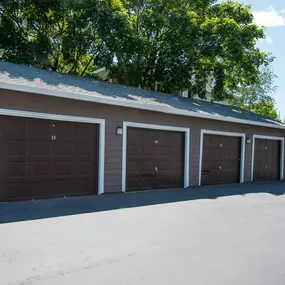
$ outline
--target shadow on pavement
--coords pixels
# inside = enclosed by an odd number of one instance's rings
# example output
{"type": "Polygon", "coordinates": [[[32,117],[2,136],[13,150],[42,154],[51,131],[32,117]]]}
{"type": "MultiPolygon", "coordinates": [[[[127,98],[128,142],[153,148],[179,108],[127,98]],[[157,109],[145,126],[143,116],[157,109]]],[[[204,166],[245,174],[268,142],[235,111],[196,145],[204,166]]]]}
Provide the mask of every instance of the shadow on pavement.
{"type": "Polygon", "coordinates": [[[0,203],[0,223],[7,223],[24,221],[72,215],[105,211],[127,208],[146,206],[169,203],[200,199],[215,199],[221,197],[236,195],[243,195],[253,193],[268,193],[274,195],[281,195],[285,194],[285,181],[276,181],[272,182],[267,182],[248,184],[226,185],[220,186],[194,187],[186,189],[141,192],[124,194],[107,194],[100,196],[86,196],[80,197],[58,198],[42,200],[5,203],[0,203]]]}

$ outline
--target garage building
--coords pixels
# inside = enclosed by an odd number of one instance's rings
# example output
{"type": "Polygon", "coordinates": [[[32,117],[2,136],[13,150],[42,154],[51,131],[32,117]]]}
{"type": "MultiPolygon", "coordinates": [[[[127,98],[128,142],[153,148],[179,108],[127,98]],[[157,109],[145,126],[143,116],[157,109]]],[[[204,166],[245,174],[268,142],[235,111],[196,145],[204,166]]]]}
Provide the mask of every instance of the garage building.
{"type": "Polygon", "coordinates": [[[174,96],[164,93],[123,86],[39,69],[27,66],[0,62],[0,201],[26,200],[50,197],[181,188],[217,184],[242,183],[269,180],[284,180],[284,150],[285,124],[236,108],[220,104],[174,96]]]}

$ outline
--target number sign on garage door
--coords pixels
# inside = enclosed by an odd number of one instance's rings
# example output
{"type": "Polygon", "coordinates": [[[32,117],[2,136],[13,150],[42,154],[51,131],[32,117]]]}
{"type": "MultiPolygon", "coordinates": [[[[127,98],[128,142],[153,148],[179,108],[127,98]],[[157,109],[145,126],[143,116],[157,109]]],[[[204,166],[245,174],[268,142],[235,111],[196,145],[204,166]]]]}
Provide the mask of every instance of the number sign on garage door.
{"type": "Polygon", "coordinates": [[[209,134],[203,134],[203,149],[201,179],[201,184],[204,185],[219,184],[240,183],[241,156],[241,145],[242,141],[241,137],[228,136],[209,134]]]}
{"type": "Polygon", "coordinates": [[[1,129],[0,144],[0,159],[1,163],[0,176],[0,200],[3,201],[46,197],[97,193],[98,169],[98,125],[94,124],[67,122],[35,119],[15,117],[0,116],[0,125],[1,129]]]}
{"type": "Polygon", "coordinates": [[[146,129],[129,127],[127,129],[127,158],[126,171],[127,191],[136,190],[158,189],[177,188],[183,187],[184,181],[185,133],[172,131],[146,129]]]}

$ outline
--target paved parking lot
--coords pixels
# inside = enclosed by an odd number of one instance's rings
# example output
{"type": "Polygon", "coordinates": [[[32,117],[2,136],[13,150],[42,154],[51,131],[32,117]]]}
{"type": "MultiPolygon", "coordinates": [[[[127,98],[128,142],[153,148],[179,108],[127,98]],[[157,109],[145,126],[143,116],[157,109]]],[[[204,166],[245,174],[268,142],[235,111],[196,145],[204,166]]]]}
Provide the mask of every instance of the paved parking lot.
{"type": "Polygon", "coordinates": [[[84,197],[0,204],[0,284],[23,285],[59,285],[66,284],[70,285],[133,284],[155,285],[160,284],[229,285],[285,285],[285,182],[280,182],[259,184],[212,187],[121,195],[108,195],[100,197],[84,197]]]}

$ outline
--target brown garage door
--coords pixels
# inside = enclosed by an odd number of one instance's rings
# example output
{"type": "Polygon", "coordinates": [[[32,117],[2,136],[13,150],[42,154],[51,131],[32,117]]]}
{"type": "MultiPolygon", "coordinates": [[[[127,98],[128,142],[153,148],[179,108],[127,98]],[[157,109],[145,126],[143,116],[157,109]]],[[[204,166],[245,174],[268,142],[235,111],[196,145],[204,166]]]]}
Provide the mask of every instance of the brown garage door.
{"type": "Polygon", "coordinates": [[[0,201],[16,200],[57,196],[85,194],[97,193],[98,143],[98,133],[97,126],[93,124],[88,124],[34,119],[13,117],[0,116],[0,159],[1,163],[0,174],[0,201]]]}
{"type": "Polygon", "coordinates": [[[133,128],[129,127],[127,131],[127,171],[126,184],[127,191],[138,190],[161,189],[179,188],[184,186],[184,155],[185,133],[167,131],[133,128]]]}
{"type": "Polygon", "coordinates": [[[271,180],[276,180],[280,179],[280,159],[281,141],[277,140],[256,139],[255,142],[254,170],[254,181],[271,180]]]}
{"type": "Polygon", "coordinates": [[[221,184],[239,183],[240,179],[241,151],[241,138],[239,137],[224,136],[208,134],[205,134],[203,141],[202,176],[202,185],[221,184]]]}

